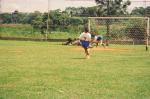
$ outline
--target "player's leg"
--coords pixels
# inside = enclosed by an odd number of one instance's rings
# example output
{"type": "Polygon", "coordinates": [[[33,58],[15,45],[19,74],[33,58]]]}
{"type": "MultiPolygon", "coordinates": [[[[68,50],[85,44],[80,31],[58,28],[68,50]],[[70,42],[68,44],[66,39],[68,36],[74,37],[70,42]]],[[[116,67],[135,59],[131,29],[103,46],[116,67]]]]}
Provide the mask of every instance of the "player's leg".
{"type": "Polygon", "coordinates": [[[89,59],[90,57],[90,48],[84,48],[86,56],[86,59],[89,59]]]}
{"type": "Polygon", "coordinates": [[[86,57],[88,60],[90,58],[89,54],[90,48],[89,49],[90,43],[89,41],[81,41],[82,47],[83,47],[85,51],[86,57]]]}
{"type": "Polygon", "coordinates": [[[96,41],[96,48],[99,44],[99,41],[96,41]]]}
{"type": "Polygon", "coordinates": [[[105,43],[104,45],[103,40],[101,40],[101,44],[105,49],[105,43]]]}

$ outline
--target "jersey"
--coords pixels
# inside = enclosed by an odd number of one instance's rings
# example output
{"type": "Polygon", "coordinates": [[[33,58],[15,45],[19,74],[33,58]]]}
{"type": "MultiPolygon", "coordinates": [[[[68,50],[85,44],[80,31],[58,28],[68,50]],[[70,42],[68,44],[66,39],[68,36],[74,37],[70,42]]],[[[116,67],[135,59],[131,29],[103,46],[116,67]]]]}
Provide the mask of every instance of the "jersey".
{"type": "Polygon", "coordinates": [[[91,41],[91,34],[90,33],[86,33],[85,32],[81,33],[81,35],[79,37],[80,40],[89,41],[91,41]]]}

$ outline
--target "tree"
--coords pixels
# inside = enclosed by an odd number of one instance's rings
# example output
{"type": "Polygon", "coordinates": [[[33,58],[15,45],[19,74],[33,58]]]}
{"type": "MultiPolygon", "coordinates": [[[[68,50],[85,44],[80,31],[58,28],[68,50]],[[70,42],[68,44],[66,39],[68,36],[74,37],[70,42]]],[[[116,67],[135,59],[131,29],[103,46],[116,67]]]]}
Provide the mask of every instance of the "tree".
{"type": "Polygon", "coordinates": [[[150,6],[149,6],[145,8],[141,7],[137,7],[132,10],[131,15],[140,16],[146,16],[150,17],[150,6]]]}
{"type": "Polygon", "coordinates": [[[145,9],[142,7],[137,7],[133,9],[131,13],[131,15],[141,16],[145,15],[145,9]]]}
{"type": "Polygon", "coordinates": [[[89,7],[87,8],[88,16],[89,17],[96,17],[97,15],[96,11],[97,7],[98,6],[93,6],[95,7],[89,7]]]}
{"type": "Polygon", "coordinates": [[[95,0],[95,1],[98,6],[98,8],[101,8],[97,10],[102,10],[100,12],[104,13],[103,14],[103,15],[99,13],[98,12],[98,16],[102,16],[100,15],[105,16],[117,16],[124,15],[128,14],[127,9],[127,7],[132,3],[128,0],[124,2],[122,1],[124,0],[95,0]]]}
{"type": "Polygon", "coordinates": [[[150,17],[150,7],[149,5],[146,9],[146,16],[150,17]]]}
{"type": "Polygon", "coordinates": [[[3,23],[7,23],[7,24],[12,22],[11,19],[11,14],[9,13],[2,13],[1,15],[0,13],[1,22],[3,23]]]}
{"type": "Polygon", "coordinates": [[[75,16],[78,14],[77,11],[78,10],[74,7],[68,7],[64,10],[69,14],[70,17],[75,16]]]}
{"type": "Polygon", "coordinates": [[[36,17],[41,16],[43,14],[38,11],[33,12],[35,13],[29,13],[26,18],[26,20],[28,24],[32,24],[32,21],[36,19],[36,17]]]}

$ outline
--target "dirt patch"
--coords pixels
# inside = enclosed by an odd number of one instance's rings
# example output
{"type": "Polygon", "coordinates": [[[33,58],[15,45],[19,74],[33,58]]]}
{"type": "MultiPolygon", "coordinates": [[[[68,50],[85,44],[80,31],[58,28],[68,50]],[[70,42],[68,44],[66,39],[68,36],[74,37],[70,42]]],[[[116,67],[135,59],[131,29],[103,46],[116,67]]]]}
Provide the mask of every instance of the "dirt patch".
{"type": "MultiPolygon", "coordinates": [[[[129,49],[123,48],[112,48],[106,47],[108,48],[99,47],[98,47],[91,48],[91,51],[131,51],[129,49]]],[[[85,50],[81,47],[76,47],[78,48],[73,48],[70,50],[77,51],[81,51],[85,50]]]]}

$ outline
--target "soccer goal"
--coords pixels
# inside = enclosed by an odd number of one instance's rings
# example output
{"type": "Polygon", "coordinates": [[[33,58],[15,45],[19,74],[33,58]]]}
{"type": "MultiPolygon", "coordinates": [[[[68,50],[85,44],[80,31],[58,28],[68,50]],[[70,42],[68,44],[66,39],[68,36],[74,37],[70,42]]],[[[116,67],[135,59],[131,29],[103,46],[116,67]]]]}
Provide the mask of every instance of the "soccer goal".
{"type": "Polygon", "coordinates": [[[142,45],[146,47],[146,50],[148,50],[149,40],[149,23],[149,18],[147,17],[88,17],[88,27],[90,32],[97,35],[103,35],[103,36],[105,40],[106,45],[110,46],[113,45],[142,45]]]}

